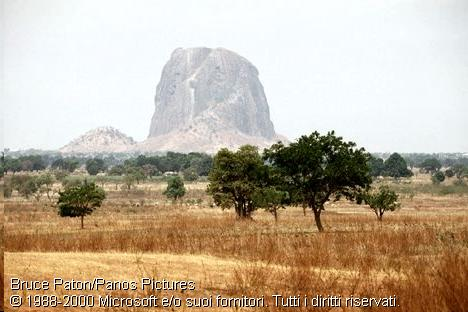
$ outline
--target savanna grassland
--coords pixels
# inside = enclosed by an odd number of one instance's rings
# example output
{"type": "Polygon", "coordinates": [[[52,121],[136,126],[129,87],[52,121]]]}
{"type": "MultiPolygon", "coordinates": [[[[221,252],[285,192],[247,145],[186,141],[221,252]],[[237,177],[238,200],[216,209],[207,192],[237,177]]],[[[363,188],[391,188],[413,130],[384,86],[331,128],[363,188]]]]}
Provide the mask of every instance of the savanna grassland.
{"type": "MultiPolygon", "coordinates": [[[[143,277],[171,280],[193,280],[196,284],[195,290],[169,292],[142,290],[131,291],[115,290],[106,292],[116,297],[176,295],[181,298],[222,295],[226,297],[264,297],[268,307],[256,308],[201,308],[197,310],[230,310],[289,311],[295,309],[274,306],[272,295],[330,296],[381,297],[396,296],[397,308],[372,307],[361,310],[384,311],[468,311],[468,189],[466,185],[453,186],[451,178],[440,185],[433,185],[427,175],[417,175],[409,179],[398,181],[386,180],[379,183],[387,183],[400,194],[401,210],[384,214],[383,222],[379,222],[371,210],[343,200],[327,204],[323,217],[325,232],[318,233],[310,211],[303,212],[302,207],[289,207],[280,211],[277,223],[271,214],[259,209],[249,221],[238,221],[232,210],[223,210],[213,206],[211,198],[205,193],[206,183],[196,182],[186,184],[188,191],[182,200],[174,203],[161,195],[166,183],[144,181],[129,191],[108,183],[105,187],[107,197],[102,206],[84,220],[85,229],[80,229],[78,218],[60,218],[54,203],[46,198],[26,200],[15,194],[4,202],[5,298],[7,311],[36,311],[41,309],[23,307],[14,310],[8,303],[9,295],[18,294],[24,298],[32,294],[55,294],[59,296],[69,293],[98,295],[96,291],[12,291],[9,284],[12,277],[28,280],[51,280],[56,277],[79,280],[91,280],[96,277],[112,280],[138,280],[143,277]]],[[[321,308],[333,311],[359,311],[359,308],[321,308]]],[[[149,311],[142,308],[123,308],[111,310],[130,311],[149,311]]],[[[196,310],[183,306],[167,310],[196,310]]],[[[317,309],[303,306],[294,310],[301,311],[317,309]]],[[[49,311],[71,310],[58,308],[43,308],[49,311]]]]}

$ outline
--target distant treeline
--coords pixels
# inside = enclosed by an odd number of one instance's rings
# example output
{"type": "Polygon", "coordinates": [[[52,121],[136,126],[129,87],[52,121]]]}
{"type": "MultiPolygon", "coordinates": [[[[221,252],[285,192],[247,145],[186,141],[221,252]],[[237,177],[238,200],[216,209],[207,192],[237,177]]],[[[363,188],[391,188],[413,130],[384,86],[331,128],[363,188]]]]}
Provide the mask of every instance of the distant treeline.
{"type": "Polygon", "coordinates": [[[59,155],[22,155],[15,157],[8,155],[2,155],[1,168],[1,172],[11,172],[9,173],[38,171],[46,169],[60,170],[72,172],[80,168],[85,168],[89,174],[94,175],[100,172],[106,172],[110,175],[124,175],[130,171],[140,171],[146,176],[160,175],[166,172],[192,172],[199,176],[206,176],[211,168],[213,159],[210,155],[202,153],[190,153],[186,154],[173,152],[169,152],[164,155],[155,155],[151,156],[141,155],[125,159],[117,158],[112,155],[108,155],[103,157],[85,157],[83,156],[63,157],[59,155]]]}
{"type": "MultiPolygon", "coordinates": [[[[83,155],[65,157],[56,153],[34,154],[28,155],[12,152],[14,153],[3,154],[0,169],[2,173],[7,172],[11,173],[37,171],[48,169],[72,172],[80,168],[87,170],[89,174],[94,175],[102,171],[110,175],[125,175],[130,173],[149,177],[171,172],[177,173],[183,172],[190,180],[190,176],[207,176],[213,163],[213,157],[203,153],[185,153],[169,152],[163,155],[137,155],[117,153],[113,154],[105,154],[92,157],[83,155]]],[[[369,165],[373,176],[407,176],[411,174],[409,170],[402,169],[398,172],[392,172],[396,162],[405,163],[409,169],[419,168],[427,172],[434,172],[441,168],[468,167],[468,157],[460,153],[447,153],[429,154],[425,153],[391,154],[382,154],[374,153],[369,165]]]]}

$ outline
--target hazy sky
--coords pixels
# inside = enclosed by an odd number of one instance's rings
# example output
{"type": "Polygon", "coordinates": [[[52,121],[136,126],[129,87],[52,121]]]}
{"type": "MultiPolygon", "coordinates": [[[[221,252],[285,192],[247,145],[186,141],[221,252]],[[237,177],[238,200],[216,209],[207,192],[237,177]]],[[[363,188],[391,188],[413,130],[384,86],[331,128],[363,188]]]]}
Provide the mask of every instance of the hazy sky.
{"type": "Polygon", "coordinates": [[[3,125],[2,136],[5,146],[15,150],[29,148],[57,149],[84,132],[98,126],[111,125],[141,141],[148,135],[155,91],[163,67],[174,48],[199,46],[227,48],[247,58],[258,68],[270,107],[271,118],[277,131],[291,139],[314,131],[325,132],[331,129],[371,151],[430,152],[468,151],[468,1],[410,1],[371,0],[365,1],[271,1],[92,1],[58,0],[24,1],[0,0],[2,4],[1,18],[2,94],[3,125]]]}

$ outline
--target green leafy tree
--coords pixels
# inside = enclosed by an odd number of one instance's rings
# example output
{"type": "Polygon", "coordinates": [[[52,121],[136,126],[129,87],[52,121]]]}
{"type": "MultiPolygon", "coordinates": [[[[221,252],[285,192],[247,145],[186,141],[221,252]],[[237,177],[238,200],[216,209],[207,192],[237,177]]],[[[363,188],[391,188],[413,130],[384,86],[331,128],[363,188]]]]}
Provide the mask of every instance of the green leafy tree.
{"type": "Polygon", "coordinates": [[[408,168],[407,164],[405,160],[401,155],[397,153],[394,153],[384,162],[385,166],[384,175],[389,176],[395,178],[405,177],[409,177],[413,175],[413,173],[408,168]]]}
{"type": "Polygon", "coordinates": [[[167,187],[163,194],[169,198],[174,200],[175,201],[184,196],[186,192],[186,190],[184,184],[182,180],[179,176],[175,176],[169,178],[167,187]]]}
{"type": "Polygon", "coordinates": [[[93,159],[88,159],[86,162],[86,168],[87,172],[91,175],[96,175],[97,173],[105,171],[106,169],[105,163],[103,159],[97,158],[91,158],[93,159]]]}
{"type": "Polygon", "coordinates": [[[292,202],[299,205],[307,205],[313,212],[316,225],[319,231],[324,231],[321,221],[321,212],[325,209],[323,205],[331,199],[337,200],[343,196],[349,199],[354,199],[358,191],[367,187],[371,182],[369,171],[368,162],[370,155],[362,148],[358,149],[354,142],[345,142],[332,131],[325,136],[315,132],[308,136],[303,136],[288,146],[284,146],[281,142],[274,145],[269,149],[264,151],[266,160],[273,165],[284,178],[285,184],[292,202]]]}
{"type": "Polygon", "coordinates": [[[419,166],[423,172],[426,172],[433,173],[439,170],[442,166],[439,160],[435,158],[427,158],[429,159],[425,159],[419,166]]]}
{"type": "Polygon", "coordinates": [[[253,198],[260,188],[264,187],[267,168],[256,147],[248,145],[244,145],[235,152],[230,151],[224,147],[214,156],[213,167],[208,176],[209,184],[206,191],[212,196],[215,203],[224,209],[228,209],[234,206],[237,218],[250,218],[253,211],[258,208],[253,198]]]}
{"type": "Polygon", "coordinates": [[[278,211],[281,209],[285,209],[285,205],[289,202],[289,196],[288,192],[280,189],[274,186],[269,186],[267,187],[261,188],[253,194],[253,201],[256,207],[261,208],[270,213],[274,216],[275,222],[279,221],[278,220],[278,211]]]}
{"type": "Polygon", "coordinates": [[[58,206],[58,214],[62,217],[80,217],[81,221],[81,228],[84,229],[84,217],[91,214],[96,208],[100,207],[106,196],[104,190],[93,183],[87,183],[86,180],[83,184],[65,189],[64,191],[59,193],[58,206]]]}
{"type": "Polygon", "coordinates": [[[437,171],[431,175],[431,179],[434,185],[435,184],[439,184],[445,180],[445,175],[444,173],[440,171],[437,171]]]}
{"type": "Polygon", "coordinates": [[[372,177],[375,177],[383,175],[385,168],[384,162],[382,158],[378,158],[371,156],[368,163],[370,169],[370,173],[372,177]]]}
{"type": "Polygon", "coordinates": [[[361,199],[373,210],[376,215],[378,220],[382,221],[384,213],[387,211],[394,211],[400,207],[400,203],[398,201],[398,195],[387,186],[380,186],[378,190],[367,191],[363,194],[362,198],[359,198],[359,204],[361,199]]]}

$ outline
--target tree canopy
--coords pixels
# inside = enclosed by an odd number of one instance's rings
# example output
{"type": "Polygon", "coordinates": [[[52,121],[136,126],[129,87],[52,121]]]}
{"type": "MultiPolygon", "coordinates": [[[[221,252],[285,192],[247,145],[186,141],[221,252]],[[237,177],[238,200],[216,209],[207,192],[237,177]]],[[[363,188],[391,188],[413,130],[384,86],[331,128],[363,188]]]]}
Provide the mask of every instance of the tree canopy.
{"type": "Polygon", "coordinates": [[[423,171],[433,173],[439,170],[442,166],[439,160],[435,158],[427,158],[429,159],[425,159],[419,166],[423,171]]]}
{"type": "Polygon", "coordinates": [[[91,214],[96,208],[100,207],[106,196],[104,190],[96,185],[95,183],[89,183],[86,181],[82,184],[67,188],[63,192],[59,192],[58,207],[59,211],[58,212],[61,217],[81,217],[81,228],[84,228],[84,216],[91,214]]]}
{"type": "Polygon", "coordinates": [[[208,176],[209,184],[207,189],[208,193],[212,195],[215,203],[223,208],[235,207],[236,215],[240,218],[250,218],[253,211],[258,208],[254,199],[255,194],[266,185],[267,179],[268,169],[261,157],[256,147],[248,145],[243,145],[238,151],[233,152],[223,148],[214,156],[213,167],[208,176]]]}
{"type": "Polygon", "coordinates": [[[401,155],[397,153],[392,153],[389,158],[385,160],[384,164],[385,166],[385,175],[396,178],[405,177],[409,177],[413,175],[413,173],[408,168],[407,164],[405,160],[401,155]]]}
{"type": "Polygon", "coordinates": [[[184,187],[184,183],[182,180],[179,176],[174,176],[169,178],[167,187],[165,191],[162,193],[165,195],[169,198],[176,200],[184,196],[186,192],[185,185],[184,187]]]}
{"type": "Polygon", "coordinates": [[[323,231],[321,220],[321,212],[325,209],[324,204],[332,198],[339,199],[342,195],[349,199],[354,199],[360,189],[367,188],[371,181],[368,164],[370,156],[363,148],[356,148],[356,144],[352,142],[345,142],[332,131],[322,136],[317,131],[308,136],[303,136],[288,146],[278,143],[265,151],[265,159],[275,167],[284,178],[284,186],[289,193],[292,203],[306,205],[312,209],[318,230],[323,231]]]}
{"type": "Polygon", "coordinates": [[[377,217],[379,221],[382,221],[384,213],[387,211],[394,211],[400,207],[400,203],[398,201],[398,195],[387,186],[380,186],[378,190],[367,191],[363,194],[362,198],[367,205],[373,210],[377,217]]]}

